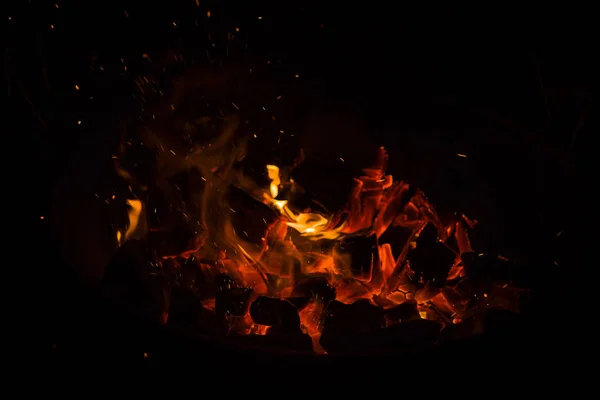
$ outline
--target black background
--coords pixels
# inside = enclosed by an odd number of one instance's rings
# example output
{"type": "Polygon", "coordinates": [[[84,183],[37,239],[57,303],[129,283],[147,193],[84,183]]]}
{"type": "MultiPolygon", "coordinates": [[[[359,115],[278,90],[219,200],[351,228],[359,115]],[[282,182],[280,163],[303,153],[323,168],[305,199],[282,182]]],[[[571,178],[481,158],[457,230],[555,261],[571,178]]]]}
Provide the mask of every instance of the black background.
{"type": "MultiPolygon", "coordinates": [[[[260,71],[253,87],[259,100],[274,87],[284,93],[286,122],[297,134],[288,140],[291,147],[304,146],[310,161],[338,169],[341,156],[352,169],[361,164],[377,146],[385,145],[390,155],[390,173],[424,189],[437,207],[451,211],[460,208],[487,226],[484,236],[510,255],[526,254],[524,258],[559,262],[561,280],[571,282],[585,264],[578,236],[590,213],[586,202],[589,186],[584,178],[593,161],[590,133],[595,123],[592,100],[592,71],[596,70],[591,42],[593,27],[589,10],[510,7],[503,5],[475,8],[429,5],[420,7],[380,2],[359,4],[213,1],[131,2],[58,2],[30,1],[13,4],[7,24],[8,36],[5,66],[15,137],[26,139],[36,183],[28,186],[37,200],[23,218],[38,229],[36,249],[46,257],[48,268],[37,278],[45,280],[47,308],[53,312],[71,302],[76,279],[62,265],[55,237],[50,238],[52,220],[50,209],[57,182],[93,165],[109,166],[121,125],[134,121],[140,105],[132,97],[134,78],[157,67],[148,65],[144,53],[157,62],[170,52],[184,54],[187,63],[169,68],[164,81],[183,73],[192,60],[198,65],[207,64],[206,49],[218,65],[250,67],[260,71]],[[237,27],[241,30],[224,57],[225,36],[237,27]]],[[[58,318],[51,314],[40,337],[45,344],[58,341],[61,323],[72,322],[68,311],[58,318]]],[[[278,151],[274,141],[263,149],[266,159],[278,151]]]]}

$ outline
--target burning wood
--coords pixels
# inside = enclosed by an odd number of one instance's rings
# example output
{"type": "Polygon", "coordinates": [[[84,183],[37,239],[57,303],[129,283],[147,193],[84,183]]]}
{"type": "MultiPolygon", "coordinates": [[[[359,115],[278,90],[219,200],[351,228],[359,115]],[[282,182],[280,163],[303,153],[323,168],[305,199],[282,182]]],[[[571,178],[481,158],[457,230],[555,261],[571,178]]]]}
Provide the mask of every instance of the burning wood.
{"type": "MultiPolygon", "coordinates": [[[[152,185],[142,186],[123,166],[127,164],[123,153],[117,165],[122,176],[145,192],[144,200],[130,199],[129,225],[118,231],[120,254],[136,244],[147,249],[155,269],[139,268],[140,262],[119,255],[107,269],[105,282],[119,297],[146,305],[151,293],[158,297],[170,292],[168,324],[229,335],[249,334],[257,337],[242,340],[268,347],[267,337],[288,348],[303,348],[310,338],[315,351],[350,352],[358,348],[380,349],[430,345],[438,339],[441,328],[445,326],[443,337],[462,335],[449,333],[456,322],[467,321],[477,312],[493,306],[516,311],[519,302],[491,282],[487,271],[492,263],[474,251],[468,236],[475,230],[476,223],[462,214],[444,223],[422,191],[411,189],[406,182],[394,182],[391,175],[386,175],[388,157],[383,147],[378,150],[374,163],[356,178],[346,206],[338,210],[327,211],[315,201],[315,209],[296,207],[298,196],[308,195],[293,178],[297,160],[281,169],[273,164],[265,165],[259,180],[247,176],[243,167],[247,141],[240,132],[240,118],[230,115],[223,120],[223,134],[212,138],[212,143],[194,144],[183,150],[165,151],[167,146],[182,145],[163,140],[156,130],[147,132],[146,142],[158,151],[159,171],[152,185]],[[132,282],[148,280],[150,275],[160,277],[164,289],[154,291],[135,287],[132,282]],[[158,198],[162,198],[171,218],[156,219],[158,198]]],[[[166,309],[167,300],[157,300],[156,310],[166,309]]],[[[491,318],[488,326],[501,325],[502,318],[491,318]]]]}

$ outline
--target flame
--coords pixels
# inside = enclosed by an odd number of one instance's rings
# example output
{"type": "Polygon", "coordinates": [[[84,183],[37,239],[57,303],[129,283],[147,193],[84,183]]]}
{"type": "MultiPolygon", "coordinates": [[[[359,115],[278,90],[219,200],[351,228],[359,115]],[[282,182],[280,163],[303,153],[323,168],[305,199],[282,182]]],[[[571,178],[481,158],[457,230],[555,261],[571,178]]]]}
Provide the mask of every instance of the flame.
{"type": "Polygon", "coordinates": [[[303,236],[317,240],[323,239],[334,240],[340,237],[345,224],[339,226],[334,228],[330,228],[331,223],[331,219],[316,213],[294,213],[290,208],[287,200],[276,200],[278,192],[278,188],[281,182],[279,167],[272,165],[267,165],[268,176],[271,180],[270,189],[270,196],[267,192],[264,195],[266,202],[270,204],[281,213],[281,215],[288,219],[287,226],[296,230],[303,236]]]}
{"type": "MultiPolygon", "coordinates": [[[[123,235],[121,229],[116,232],[117,243],[121,245],[133,237],[140,228],[143,228],[141,220],[142,213],[143,209],[143,204],[141,200],[137,199],[129,199],[125,202],[128,206],[128,219],[129,221],[128,226],[123,235]]],[[[146,235],[145,229],[141,229],[140,236],[146,235]]]]}
{"type": "MultiPolygon", "coordinates": [[[[330,212],[299,211],[295,205],[294,194],[299,187],[279,166],[271,164],[265,166],[270,185],[259,185],[236,167],[245,158],[249,137],[237,135],[241,123],[237,114],[219,118],[223,124],[222,133],[210,142],[188,148],[178,145],[171,137],[148,129],[142,142],[158,151],[156,187],[169,202],[169,209],[178,214],[178,223],[185,225],[193,235],[185,245],[160,256],[177,266],[176,258],[197,264],[209,281],[219,274],[227,274],[238,284],[252,290],[253,296],[264,295],[277,298],[293,296],[297,280],[307,278],[324,280],[336,290],[335,300],[344,303],[351,303],[359,299],[367,299],[387,309],[411,300],[417,304],[419,317],[439,320],[446,324],[465,316],[463,297],[460,290],[441,291],[415,277],[416,270],[407,257],[427,225],[431,224],[437,229],[439,241],[450,248],[452,240],[456,241],[455,260],[449,268],[447,279],[456,280],[467,275],[459,255],[473,252],[467,232],[476,223],[463,216],[458,220],[443,222],[422,191],[417,191],[408,197],[409,185],[386,174],[388,157],[384,148],[379,149],[375,162],[354,180],[354,186],[343,209],[330,212]],[[181,201],[179,189],[169,182],[171,177],[190,171],[198,172],[202,182],[192,188],[188,199],[181,201]],[[249,195],[250,200],[263,203],[271,219],[257,218],[242,205],[235,205],[230,197],[233,189],[249,195]],[[366,240],[366,256],[356,255],[344,245],[355,240],[366,240]],[[257,229],[254,235],[239,227],[239,220],[249,219],[250,226],[257,229]],[[402,236],[383,242],[384,235],[394,229],[402,231],[402,236]]],[[[312,338],[315,351],[323,352],[319,340],[327,307],[323,299],[314,296],[299,312],[301,329],[312,338]]],[[[138,199],[129,199],[128,228],[115,232],[119,246],[133,238],[141,238],[148,233],[144,204],[138,199]]],[[[239,333],[266,334],[266,327],[254,323],[248,313],[235,316],[237,322],[230,321],[230,328],[239,333]]],[[[114,157],[116,171],[124,180],[144,191],[148,191],[121,163],[126,146],[121,146],[122,153],[114,157]]],[[[215,310],[215,298],[203,300],[204,308],[215,310]]],[[[153,229],[168,231],[168,226],[153,229]]]]}
{"type": "Polygon", "coordinates": [[[279,167],[278,167],[274,165],[267,165],[266,167],[268,172],[268,176],[271,180],[270,189],[271,196],[273,199],[277,198],[279,189],[279,186],[281,182],[280,179],[279,171],[279,167]]]}

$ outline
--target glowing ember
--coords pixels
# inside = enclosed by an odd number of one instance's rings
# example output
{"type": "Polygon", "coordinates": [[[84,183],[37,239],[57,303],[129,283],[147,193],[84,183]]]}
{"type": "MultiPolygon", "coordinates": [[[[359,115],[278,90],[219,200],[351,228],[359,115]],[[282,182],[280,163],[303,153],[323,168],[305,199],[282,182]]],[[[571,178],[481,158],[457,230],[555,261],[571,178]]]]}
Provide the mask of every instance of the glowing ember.
{"type": "Polygon", "coordinates": [[[129,191],[144,194],[128,201],[128,225],[115,233],[122,250],[134,239],[141,240],[154,256],[149,262],[152,276],[162,279],[157,320],[163,323],[189,326],[226,335],[249,335],[307,344],[318,352],[347,351],[369,335],[410,335],[428,343],[435,341],[442,327],[449,328],[476,315],[481,310],[495,306],[517,310],[506,281],[487,287],[469,279],[468,270],[476,274],[484,254],[476,254],[467,235],[477,224],[462,214],[443,221],[421,191],[411,191],[409,185],[386,174],[388,159],[386,151],[380,147],[374,163],[354,179],[354,186],[344,207],[332,212],[296,208],[297,199],[303,188],[290,177],[302,156],[289,167],[269,164],[262,168],[269,184],[258,184],[242,171],[248,141],[256,134],[239,135],[240,118],[234,114],[220,118],[222,134],[207,143],[190,147],[148,129],[142,139],[144,146],[155,149],[159,168],[153,192],[124,167],[128,146],[123,145],[119,155],[113,157],[117,174],[129,183],[129,191]],[[176,180],[178,176],[198,177],[185,183],[185,192],[176,180]],[[153,210],[152,219],[145,211],[148,206],[153,210]]]}

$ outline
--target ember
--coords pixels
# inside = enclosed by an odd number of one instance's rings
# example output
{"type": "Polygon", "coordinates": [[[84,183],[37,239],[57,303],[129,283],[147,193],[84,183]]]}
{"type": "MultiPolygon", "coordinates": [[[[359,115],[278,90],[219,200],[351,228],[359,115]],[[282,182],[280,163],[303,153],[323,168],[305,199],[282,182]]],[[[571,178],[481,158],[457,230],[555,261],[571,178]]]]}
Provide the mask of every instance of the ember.
{"type": "Polygon", "coordinates": [[[136,187],[133,198],[126,199],[129,223],[115,233],[120,250],[106,273],[105,286],[111,295],[151,313],[152,318],[168,325],[198,332],[208,332],[251,345],[306,350],[310,341],[316,353],[350,353],[363,350],[412,349],[502,326],[518,309],[518,302],[505,277],[495,273],[498,257],[486,257],[472,249],[469,237],[478,224],[460,213],[445,222],[422,192],[385,174],[389,158],[384,148],[379,149],[374,161],[355,181],[345,206],[329,212],[323,207],[308,208],[299,206],[306,194],[301,184],[293,179],[294,170],[303,160],[302,155],[284,166],[268,164],[252,177],[244,164],[248,140],[253,135],[244,133],[236,113],[212,122],[222,132],[207,142],[192,142],[188,147],[170,137],[150,132],[143,142],[155,150],[160,169],[149,185],[140,184],[126,166],[129,155],[124,145],[114,163],[120,175],[136,187]],[[242,339],[246,335],[264,338],[242,339]]]}

